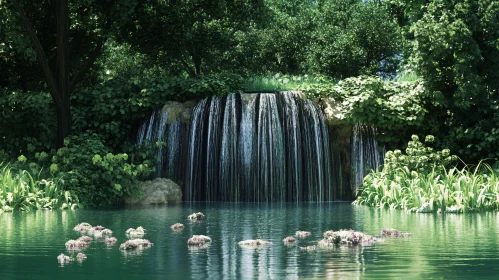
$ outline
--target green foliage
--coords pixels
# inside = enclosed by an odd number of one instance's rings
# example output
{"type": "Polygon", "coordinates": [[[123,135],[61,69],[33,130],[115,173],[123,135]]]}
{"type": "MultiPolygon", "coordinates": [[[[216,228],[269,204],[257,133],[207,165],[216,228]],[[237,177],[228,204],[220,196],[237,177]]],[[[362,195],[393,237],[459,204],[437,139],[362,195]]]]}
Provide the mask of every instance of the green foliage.
{"type": "Polygon", "coordinates": [[[325,92],[330,92],[332,87],[337,83],[333,80],[324,76],[305,75],[301,76],[289,75],[284,75],[279,73],[271,77],[263,76],[254,76],[250,77],[245,80],[244,89],[246,91],[263,91],[286,90],[298,90],[303,92],[310,98],[319,97],[325,95],[325,92]]]}
{"type": "Polygon", "coordinates": [[[55,125],[56,119],[54,109],[49,94],[41,92],[29,92],[0,89],[0,140],[1,144],[0,148],[15,155],[22,153],[32,152],[36,150],[48,150],[53,144],[53,140],[55,136],[55,125]]]}
{"type": "Polygon", "coordinates": [[[403,138],[411,131],[421,126],[427,110],[422,107],[422,100],[424,91],[424,87],[418,83],[383,81],[379,78],[374,77],[360,76],[362,77],[350,78],[340,81],[333,89],[329,95],[343,102],[341,106],[345,116],[349,120],[353,123],[362,123],[373,126],[384,132],[380,134],[378,140],[382,142],[391,142],[400,143],[403,138]]]}
{"type": "Polygon", "coordinates": [[[33,209],[74,209],[79,207],[79,201],[77,196],[68,191],[63,190],[61,180],[35,180],[31,174],[25,170],[20,170],[17,172],[12,168],[7,165],[0,164],[0,213],[15,210],[29,211],[33,209]]]}
{"type": "Polygon", "coordinates": [[[411,60],[416,62],[418,72],[424,81],[428,92],[428,100],[425,100],[425,106],[429,113],[425,116],[424,128],[426,132],[441,136],[443,145],[447,145],[459,153],[468,161],[477,161],[481,158],[499,155],[493,146],[497,141],[492,129],[498,129],[496,121],[483,121],[497,119],[499,79],[499,2],[490,0],[463,1],[437,0],[432,1],[426,6],[426,10],[419,20],[412,25],[411,30],[414,36],[414,47],[411,60]]]}
{"type": "Polygon", "coordinates": [[[55,176],[63,179],[65,188],[78,195],[82,203],[89,206],[98,206],[118,203],[124,195],[135,196],[139,195],[138,182],[141,176],[146,176],[153,170],[148,162],[134,163],[132,158],[125,154],[114,154],[110,153],[99,136],[92,133],[85,133],[79,136],[73,136],[66,139],[64,147],[59,149],[52,159],[50,170],[55,176]]]}
{"type": "Polygon", "coordinates": [[[142,77],[133,76],[126,80],[119,77],[109,79],[93,89],[84,89],[76,93],[73,98],[73,102],[77,105],[73,111],[74,125],[73,129],[78,133],[91,130],[100,135],[104,136],[105,143],[114,150],[123,151],[123,145],[131,134],[135,124],[153,110],[161,107],[169,100],[182,101],[216,95],[225,95],[229,93],[238,91],[242,88],[243,80],[240,76],[231,74],[221,74],[217,75],[201,75],[195,78],[181,77],[172,77],[161,75],[157,75],[153,77],[142,77]]]}
{"type": "MultiPolygon", "coordinates": [[[[383,172],[389,173],[399,169],[405,169],[409,172],[413,172],[426,173],[442,171],[456,164],[457,160],[457,156],[451,155],[449,149],[444,149],[440,151],[436,151],[431,147],[425,146],[419,139],[418,135],[412,135],[412,140],[408,142],[405,155],[400,150],[388,151],[386,154],[383,167],[383,172]]],[[[434,136],[428,135],[425,139],[425,144],[432,144],[435,140],[434,136]]]]}
{"type": "Polygon", "coordinates": [[[373,172],[366,177],[363,184],[359,190],[359,195],[353,204],[395,209],[402,209],[407,211],[426,212],[444,211],[449,212],[458,212],[484,210],[499,210],[499,172],[487,165],[481,164],[474,169],[465,168],[461,169],[454,167],[442,172],[433,171],[429,173],[410,172],[405,168],[398,168],[389,172],[373,172]]]}

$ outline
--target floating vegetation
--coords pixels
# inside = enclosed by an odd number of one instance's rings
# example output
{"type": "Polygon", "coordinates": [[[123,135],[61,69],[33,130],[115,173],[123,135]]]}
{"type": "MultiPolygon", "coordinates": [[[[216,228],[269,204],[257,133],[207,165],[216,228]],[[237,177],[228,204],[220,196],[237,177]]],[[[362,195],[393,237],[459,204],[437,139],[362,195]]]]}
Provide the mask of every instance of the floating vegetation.
{"type": "Polygon", "coordinates": [[[312,251],[317,249],[317,246],[313,245],[312,246],[300,247],[299,248],[300,250],[307,251],[312,251]]]}
{"type": "Polygon", "coordinates": [[[392,228],[385,228],[379,233],[384,237],[405,237],[413,235],[411,234],[413,233],[401,232],[399,230],[392,228]]]}
{"type": "Polygon", "coordinates": [[[124,233],[128,236],[127,237],[132,239],[135,238],[140,238],[144,236],[145,234],[145,229],[142,227],[140,226],[135,229],[131,228],[130,228],[124,233]]]}
{"type": "Polygon", "coordinates": [[[88,230],[93,229],[91,225],[89,223],[83,222],[77,225],[72,229],[75,231],[77,231],[81,233],[86,233],[88,230]]]}
{"type": "Polygon", "coordinates": [[[298,238],[303,238],[307,237],[311,235],[311,233],[307,231],[296,231],[295,236],[300,237],[298,238]]]}
{"type": "Polygon", "coordinates": [[[72,259],[68,256],[62,253],[57,257],[58,262],[62,264],[67,263],[69,263],[71,260],[72,259]]]}
{"type": "Polygon", "coordinates": [[[188,219],[193,220],[203,220],[205,216],[202,212],[196,212],[198,213],[194,213],[188,216],[188,219]]]}
{"type": "Polygon", "coordinates": [[[188,239],[187,244],[190,246],[201,246],[205,244],[213,242],[211,241],[213,240],[209,237],[204,235],[193,235],[192,237],[188,239]]]}
{"type": "Polygon", "coordinates": [[[267,246],[272,244],[271,242],[266,240],[257,239],[255,240],[246,240],[238,242],[239,245],[243,247],[252,248],[256,248],[264,246],[267,246]]]}
{"type": "Polygon", "coordinates": [[[107,245],[113,245],[117,242],[117,238],[115,237],[106,237],[104,241],[107,245]]]}
{"type": "Polygon", "coordinates": [[[378,239],[364,233],[355,231],[351,229],[349,230],[343,230],[335,231],[331,230],[324,232],[323,236],[324,238],[318,242],[318,247],[328,247],[336,245],[370,245],[378,241],[378,239]]]}
{"type": "Polygon", "coordinates": [[[149,241],[150,240],[142,239],[131,239],[120,245],[120,250],[141,250],[145,248],[151,247],[154,244],[149,241]]]}
{"type": "Polygon", "coordinates": [[[179,231],[184,229],[184,225],[180,223],[175,223],[174,225],[170,226],[171,229],[175,231],[179,231]]]}
{"type": "Polygon", "coordinates": [[[294,237],[290,236],[289,236],[285,238],[284,237],[283,241],[285,244],[286,245],[290,245],[288,244],[292,243],[296,242],[296,239],[294,237]]]}
{"type": "Polygon", "coordinates": [[[92,238],[88,236],[84,236],[86,235],[80,237],[76,240],[80,242],[88,243],[92,241],[92,238]]]}
{"type": "Polygon", "coordinates": [[[77,250],[80,250],[87,247],[89,244],[89,243],[84,241],[78,240],[70,240],[66,242],[65,245],[68,251],[69,250],[73,251],[77,250]]]}
{"type": "Polygon", "coordinates": [[[81,262],[86,259],[87,259],[87,256],[86,255],[82,253],[78,253],[76,257],[76,259],[80,262],[81,262]]]}

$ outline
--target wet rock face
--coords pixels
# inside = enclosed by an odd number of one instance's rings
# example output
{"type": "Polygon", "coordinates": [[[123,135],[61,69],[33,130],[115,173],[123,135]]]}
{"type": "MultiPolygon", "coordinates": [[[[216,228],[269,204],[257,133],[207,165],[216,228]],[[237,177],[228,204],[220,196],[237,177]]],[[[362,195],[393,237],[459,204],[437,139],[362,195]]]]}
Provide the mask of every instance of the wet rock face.
{"type": "Polygon", "coordinates": [[[168,123],[172,123],[174,121],[179,120],[179,121],[184,123],[189,124],[191,117],[191,113],[193,108],[196,104],[196,100],[190,100],[192,101],[187,101],[183,103],[172,101],[166,102],[162,109],[162,112],[168,112],[169,117],[168,119],[168,123]]]}
{"type": "Polygon", "coordinates": [[[147,181],[142,183],[139,187],[140,189],[145,195],[142,199],[128,198],[124,201],[129,204],[161,204],[176,203],[180,203],[182,199],[182,192],[180,186],[171,180],[163,178],[157,178],[152,181],[147,181]]]}

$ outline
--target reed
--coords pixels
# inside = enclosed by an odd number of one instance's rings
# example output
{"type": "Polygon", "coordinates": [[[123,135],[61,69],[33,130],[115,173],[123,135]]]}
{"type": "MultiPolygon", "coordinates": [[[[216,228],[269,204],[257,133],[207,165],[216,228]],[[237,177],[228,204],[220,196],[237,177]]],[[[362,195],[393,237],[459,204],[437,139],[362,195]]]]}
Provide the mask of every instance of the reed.
{"type": "Polygon", "coordinates": [[[352,204],[373,206],[383,208],[401,209],[414,212],[432,212],[436,211],[455,212],[486,210],[499,210],[499,186],[498,171],[483,162],[472,168],[468,167],[460,169],[455,167],[445,170],[433,170],[428,173],[418,173],[402,167],[387,172],[383,171],[372,171],[365,179],[358,191],[358,197],[352,204]]]}
{"type": "Polygon", "coordinates": [[[61,188],[60,180],[53,181],[44,179],[40,180],[36,179],[26,170],[15,170],[8,165],[0,164],[0,212],[6,212],[16,210],[29,211],[33,209],[74,209],[80,205],[77,197],[66,191],[61,188]]]}

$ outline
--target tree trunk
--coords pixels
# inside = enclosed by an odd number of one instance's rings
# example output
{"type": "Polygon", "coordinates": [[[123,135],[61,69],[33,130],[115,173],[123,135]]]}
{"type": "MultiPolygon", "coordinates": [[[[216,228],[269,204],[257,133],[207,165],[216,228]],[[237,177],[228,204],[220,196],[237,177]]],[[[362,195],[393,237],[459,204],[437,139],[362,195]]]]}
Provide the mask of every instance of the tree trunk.
{"type": "Polygon", "coordinates": [[[56,147],[59,148],[64,146],[64,139],[71,134],[71,125],[72,123],[70,105],[69,107],[69,102],[64,102],[64,105],[56,108],[57,110],[57,128],[56,143],[56,147]]]}

